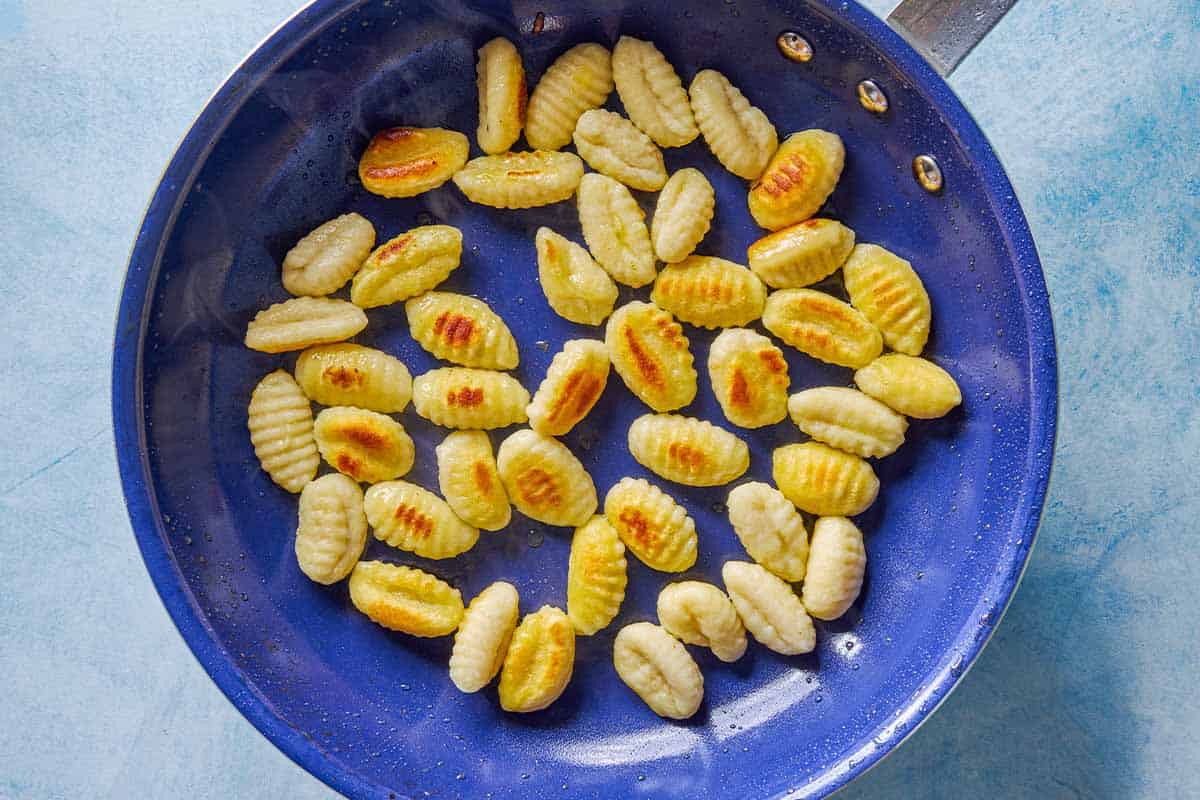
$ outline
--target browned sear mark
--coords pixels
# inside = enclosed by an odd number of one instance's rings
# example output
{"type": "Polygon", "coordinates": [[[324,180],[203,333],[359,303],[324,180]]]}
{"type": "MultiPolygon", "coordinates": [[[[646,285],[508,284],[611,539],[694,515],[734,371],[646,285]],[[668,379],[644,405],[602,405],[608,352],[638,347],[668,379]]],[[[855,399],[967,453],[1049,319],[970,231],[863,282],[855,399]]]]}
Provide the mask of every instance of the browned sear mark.
{"type": "Polygon", "coordinates": [[[390,242],[379,251],[376,256],[377,259],[386,259],[398,254],[402,250],[413,240],[413,235],[406,235],[390,242]]]}
{"type": "Polygon", "coordinates": [[[804,184],[811,169],[803,156],[795,155],[785,159],[760,183],[758,188],[772,197],[779,197],[804,184]]]}
{"type": "Polygon", "coordinates": [[[787,364],[781,353],[774,349],[766,349],[759,351],[758,356],[764,364],[769,372],[777,374],[784,374],[787,370],[787,364]]]}
{"type": "Polygon", "coordinates": [[[482,404],[484,397],[484,390],[480,387],[476,387],[464,386],[457,390],[451,389],[447,394],[446,399],[448,404],[452,407],[459,407],[472,408],[477,407],[482,404]]]}
{"type": "Polygon", "coordinates": [[[735,367],[731,378],[730,397],[730,404],[736,407],[747,407],[751,405],[751,399],[749,385],[743,372],[740,368],[735,367]]]}
{"type": "Polygon", "coordinates": [[[548,421],[556,422],[561,420],[582,418],[596,401],[602,390],[601,380],[589,370],[579,370],[570,374],[562,390],[556,397],[547,417],[548,421]]]}
{"type": "Polygon", "coordinates": [[[557,479],[552,475],[541,468],[533,467],[519,474],[515,482],[518,491],[525,502],[534,507],[544,509],[562,505],[563,499],[557,479]]]}
{"type": "Polygon", "coordinates": [[[433,532],[434,524],[432,518],[422,513],[416,508],[405,503],[399,503],[393,514],[394,518],[400,522],[406,530],[410,532],[414,537],[423,539],[428,537],[433,532]]]}
{"type": "Polygon", "coordinates": [[[649,520],[637,508],[627,508],[622,510],[618,516],[618,520],[624,527],[628,535],[646,551],[656,548],[658,538],[657,533],[652,527],[649,520]]]}
{"type": "Polygon", "coordinates": [[[434,326],[434,333],[449,345],[457,347],[465,346],[471,341],[476,329],[474,321],[470,317],[448,311],[440,315],[436,320],[434,326]]]}
{"type": "Polygon", "coordinates": [[[382,179],[403,178],[428,175],[438,169],[438,163],[436,159],[428,157],[421,157],[412,159],[401,163],[382,166],[369,166],[364,170],[366,177],[373,179],[382,179]]]}
{"type": "Polygon", "coordinates": [[[492,493],[493,482],[490,469],[487,464],[478,461],[473,464],[472,471],[474,482],[481,495],[488,496],[492,493]]]}
{"type": "Polygon", "coordinates": [[[410,138],[418,138],[422,135],[417,129],[410,127],[397,127],[385,130],[376,135],[375,139],[391,142],[404,141],[410,138]]]}
{"type": "Polygon", "coordinates": [[[340,434],[346,440],[367,450],[384,450],[388,448],[389,440],[386,436],[366,426],[349,425],[341,429],[340,434]]]}
{"type": "Polygon", "coordinates": [[[706,457],[702,451],[685,443],[672,441],[668,446],[668,457],[673,461],[685,467],[693,473],[703,468],[706,462],[706,457]]]}
{"type": "Polygon", "coordinates": [[[336,454],[335,461],[335,465],[338,470],[343,473],[357,479],[361,476],[362,466],[361,462],[349,454],[344,452],[336,454]]]}
{"type": "Polygon", "coordinates": [[[635,362],[635,366],[645,382],[655,389],[661,390],[666,388],[661,370],[656,360],[646,351],[634,330],[627,326],[622,330],[631,356],[635,362]]]}
{"type": "Polygon", "coordinates": [[[329,366],[323,370],[323,376],[327,383],[342,389],[359,388],[365,384],[366,376],[357,368],[342,366],[329,366]]]}

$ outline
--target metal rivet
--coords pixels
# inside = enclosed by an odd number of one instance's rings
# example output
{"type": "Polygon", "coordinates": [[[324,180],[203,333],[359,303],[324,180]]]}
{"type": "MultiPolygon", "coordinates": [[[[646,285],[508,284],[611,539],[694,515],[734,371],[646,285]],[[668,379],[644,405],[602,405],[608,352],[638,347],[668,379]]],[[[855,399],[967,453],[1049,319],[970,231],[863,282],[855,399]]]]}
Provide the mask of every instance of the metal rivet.
{"type": "Polygon", "coordinates": [[[938,193],[943,187],[943,176],[940,167],[932,155],[922,154],[915,157],[913,161],[913,173],[919,184],[926,190],[932,193],[938,193]]]}
{"type": "Polygon", "coordinates": [[[777,47],[785,57],[793,61],[801,63],[810,61],[813,56],[813,50],[810,44],[803,36],[793,31],[784,31],[777,39],[777,47]]]}
{"type": "Polygon", "coordinates": [[[870,112],[882,114],[888,110],[888,99],[880,87],[872,79],[864,79],[857,85],[857,92],[861,105],[870,112]]]}

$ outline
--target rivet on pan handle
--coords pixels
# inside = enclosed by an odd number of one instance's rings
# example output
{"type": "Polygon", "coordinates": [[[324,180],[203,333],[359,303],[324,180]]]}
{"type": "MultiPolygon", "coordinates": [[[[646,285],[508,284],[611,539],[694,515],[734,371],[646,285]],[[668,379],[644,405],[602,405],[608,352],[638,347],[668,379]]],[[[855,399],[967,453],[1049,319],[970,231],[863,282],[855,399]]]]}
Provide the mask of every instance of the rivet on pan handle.
{"type": "Polygon", "coordinates": [[[943,77],[948,76],[1014,4],[1017,0],[902,0],[886,19],[943,77]]]}

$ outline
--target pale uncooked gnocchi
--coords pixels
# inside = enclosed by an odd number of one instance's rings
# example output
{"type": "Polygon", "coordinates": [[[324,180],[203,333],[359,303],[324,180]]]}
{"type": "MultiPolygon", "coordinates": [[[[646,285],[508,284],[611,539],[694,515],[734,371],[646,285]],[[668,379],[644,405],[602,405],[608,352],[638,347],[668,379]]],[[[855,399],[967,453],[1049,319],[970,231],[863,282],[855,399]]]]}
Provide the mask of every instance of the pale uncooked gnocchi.
{"type": "Polygon", "coordinates": [[[357,213],[348,213],[323,223],[305,236],[287,252],[282,265],[282,282],[285,289],[293,295],[321,296],[336,292],[356,273],[373,248],[375,241],[375,229],[369,221],[357,213]]]}
{"type": "Polygon", "coordinates": [[[574,194],[584,173],[582,160],[573,153],[536,150],[525,152],[511,152],[474,158],[453,176],[454,182],[468,199],[479,204],[498,208],[519,209],[548,205],[566,200],[574,194]]]}
{"type": "Polygon", "coordinates": [[[502,37],[497,37],[489,41],[478,50],[477,75],[479,118],[477,141],[484,153],[495,154],[507,151],[520,135],[526,110],[527,96],[525,73],[520,54],[512,42],[502,37]]]}
{"type": "Polygon", "coordinates": [[[822,516],[852,516],[863,512],[873,503],[878,493],[880,483],[869,463],[859,457],[814,441],[778,447],[773,454],[773,475],[776,485],[789,500],[803,511],[822,516]]]}
{"type": "Polygon", "coordinates": [[[285,371],[277,370],[264,377],[253,390],[248,408],[248,426],[255,453],[263,469],[277,485],[292,493],[300,492],[315,476],[320,463],[320,459],[313,431],[314,422],[310,403],[295,380],[285,371]]]}
{"type": "Polygon", "coordinates": [[[861,531],[849,520],[843,517],[822,517],[815,523],[810,548],[808,573],[802,588],[801,599],[808,613],[816,619],[833,620],[842,616],[859,596],[865,571],[866,555],[861,531]]]}
{"type": "Polygon", "coordinates": [[[601,109],[591,109],[581,115],[572,136],[578,153],[588,165],[598,172],[613,178],[634,189],[645,191],[658,191],[668,181],[662,153],[650,138],[627,119],[614,112],[601,109]]]}
{"type": "Polygon", "coordinates": [[[358,172],[361,183],[369,192],[389,198],[413,197],[442,185],[467,161],[469,143],[466,136],[456,131],[437,128],[396,127],[379,132],[372,138],[359,163],[358,172]]]}
{"type": "Polygon", "coordinates": [[[610,369],[610,362],[606,345],[599,340],[581,339],[566,341],[561,351],[555,355],[527,410],[530,427],[540,433],[552,436],[563,436],[589,413],[605,389],[610,369]]]}
{"type": "Polygon", "coordinates": [[[748,200],[749,209],[757,224],[769,230],[777,230],[803,221],[815,215],[832,192],[842,172],[845,152],[842,141],[837,134],[817,129],[811,129],[791,135],[780,145],[763,173],[750,189],[748,200]]]}
{"type": "Polygon", "coordinates": [[[446,636],[454,632],[461,622],[464,610],[460,592],[443,581],[419,569],[376,561],[359,561],[349,579],[349,593],[354,606],[376,623],[388,629],[423,638],[446,636]]]}
{"type": "Polygon", "coordinates": [[[866,393],[904,415],[916,419],[935,419],[947,414],[962,401],[962,393],[950,374],[933,362],[900,353],[887,353],[854,373],[854,382],[866,393]]]}
{"type": "Polygon", "coordinates": [[[761,316],[766,302],[766,289],[756,275],[744,266],[716,257],[692,255],[678,263],[668,265],[658,275],[651,294],[651,301],[683,321],[700,327],[713,328],[745,325],[761,316]]]}
{"type": "Polygon", "coordinates": [[[797,426],[812,438],[842,450],[864,457],[881,457],[891,454],[903,443],[907,425],[905,418],[882,403],[855,389],[830,386],[808,389],[791,396],[788,402],[789,414],[797,426]]]}
{"type": "Polygon", "coordinates": [[[434,288],[443,281],[459,266],[463,241],[462,233],[455,227],[444,225],[430,225],[415,228],[390,240],[373,251],[354,278],[351,290],[351,299],[355,305],[365,308],[383,306],[409,299],[434,288]]]}
{"type": "Polygon", "coordinates": [[[374,483],[394,479],[406,474],[413,466],[415,454],[414,443],[402,425],[391,417],[374,411],[352,407],[331,407],[323,410],[317,415],[314,425],[314,434],[319,451],[326,462],[342,473],[359,482],[374,483]]]}
{"type": "Polygon", "coordinates": [[[576,632],[582,635],[592,635],[607,626],[616,616],[624,599],[627,582],[627,564],[624,547],[617,533],[605,517],[596,516],[576,530],[572,539],[568,566],[567,589],[567,614],[576,632]]]}
{"type": "Polygon", "coordinates": [[[405,481],[390,481],[370,486],[365,495],[364,508],[375,537],[391,546],[430,559],[450,558],[470,550],[478,540],[479,531],[458,518],[443,499],[421,487],[405,481]]]}
{"type": "Polygon", "coordinates": [[[550,306],[560,316],[572,322],[588,325],[599,325],[611,314],[618,296],[618,287],[606,271],[595,261],[584,247],[545,227],[540,227],[535,239],[538,262],[539,281],[550,306]]]}
{"type": "Polygon", "coordinates": [[[340,474],[328,474],[305,485],[299,500],[298,524],[294,548],[299,566],[306,576],[318,583],[329,585],[341,580],[349,574],[362,554],[366,542],[367,522],[363,508],[363,493],[356,482],[340,474]]]}
{"type": "Polygon", "coordinates": [[[612,51],[612,69],[614,83],[626,112],[633,123],[662,147],[678,147],[688,144],[699,135],[687,93],[677,73],[653,43],[622,35],[612,51]]]}
{"type": "Polygon", "coordinates": [[[699,581],[684,581],[666,585],[657,598],[657,615],[662,626],[669,633],[687,644],[710,648],[716,657],[725,662],[734,662],[741,658],[747,647],[745,629],[730,599],[715,585],[699,581]]]}
{"type": "Polygon", "coordinates": [[[598,505],[596,490],[591,477],[581,463],[566,446],[554,438],[529,430],[520,430],[506,438],[499,448],[497,458],[498,470],[512,504],[526,516],[550,525],[567,526],[581,526],[590,519],[598,505]]]}
{"type": "Polygon", "coordinates": [[[640,622],[625,626],[619,631],[614,641],[613,662],[619,677],[659,716],[672,719],[686,719],[695,714],[703,700],[704,688],[703,674],[683,644],[660,627],[648,622],[640,622]]]}
{"type": "Polygon", "coordinates": [[[679,325],[669,313],[650,303],[633,301],[615,311],[606,325],[605,341],[613,367],[630,391],[654,410],[661,412],[670,411],[688,405],[695,397],[699,385],[688,341],[679,325]]]}
{"type": "Polygon", "coordinates": [[[425,349],[439,359],[469,367],[504,370],[515,368],[519,362],[517,343],[505,322],[482,300],[455,293],[431,291],[407,301],[405,308],[411,335],[425,349]]]}
{"type": "Polygon", "coordinates": [[[244,341],[245,347],[262,352],[277,353],[303,349],[313,345],[342,341],[356,335],[366,327],[367,318],[361,309],[345,301],[326,297],[296,297],[259,311],[248,325],[244,341]]]}
{"type": "Polygon", "coordinates": [[[851,301],[881,332],[885,343],[894,350],[912,356],[920,355],[928,339],[931,323],[931,304],[923,283],[909,262],[881,247],[871,244],[857,244],[842,267],[846,289],[851,301]]]}
{"type": "Polygon", "coordinates": [[[715,208],[715,195],[713,187],[701,172],[694,168],[685,168],[677,171],[668,179],[660,192],[651,225],[651,236],[654,252],[660,260],[669,263],[679,262],[688,257],[709,231],[715,208]]]}
{"type": "Polygon", "coordinates": [[[762,174],[778,146],[777,131],[764,112],[750,104],[743,94],[721,73],[707,68],[696,74],[690,86],[690,100],[697,125],[710,150],[727,170],[747,180],[755,180],[762,174]]]}
{"type": "Polygon", "coordinates": [[[772,293],[767,299],[762,316],[763,325],[787,344],[813,357],[831,364],[853,368],[863,367],[879,356],[882,350],[882,338],[878,330],[860,311],[828,294],[810,289],[784,289],[772,293]]]}
{"type": "Polygon", "coordinates": [[[730,482],[744,473],[749,465],[749,449],[746,443],[733,434],[705,420],[672,414],[646,414],[636,419],[628,429],[628,445],[631,453],[639,463],[665,479],[690,486],[716,486],[730,482]]]}
{"type": "Polygon", "coordinates": [[[810,652],[815,648],[816,640],[815,628],[801,600],[787,583],[758,564],[736,561],[727,561],[722,568],[722,576],[728,593],[744,625],[754,638],[769,649],[783,655],[796,655],[810,652]]]}
{"type": "Polygon", "coordinates": [[[466,609],[455,636],[449,662],[450,679],[461,692],[470,693],[483,689],[501,670],[519,614],[519,596],[515,587],[506,582],[498,581],[488,586],[475,597],[466,609]]]}
{"type": "Polygon", "coordinates": [[[448,504],[457,516],[469,525],[489,531],[500,530],[507,526],[511,518],[511,506],[499,475],[490,439],[485,431],[465,430],[451,432],[435,449],[438,471],[439,487],[448,504]]]}
{"type": "Polygon", "coordinates": [[[684,508],[662,490],[645,480],[626,477],[611,487],[605,498],[604,513],[628,549],[640,560],[650,568],[665,572],[682,572],[694,566],[697,555],[697,536],[694,523],[684,508]]]}
{"type": "Polygon", "coordinates": [[[413,404],[417,413],[435,424],[452,428],[485,430],[526,422],[526,408],[530,400],[528,391],[512,376],[494,371],[460,367],[432,369],[414,380],[413,404]]]}
{"type": "Polygon", "coordinates": [[[853,230],[832,219],[812,218],[767,235],[750,245],[747,252],[749,266],[766,284],[777,289],[801,288],[821,281],[836,271],[844,262],[854,248],[855,236],[853,230]]]}
{"type": "Polygon", "coordinates": [[[353,406],[383,413],[399,413],[407,407],[412,395],[412,378],[406,366],[398,359],[384,352],[360,345],[343,343],[311,347],[300,353],[295,370],[296,380],[310,400],[328,406],[353,406]]]}
{"type": "Polygon", "coordinates": [[[560,609],[547,605],[536,612],[526,615],[512,635],[502,668],[498,691],[501,707],[508,712],[526,713],[544,709],[560,697],[572,677],[575,657],[575,634],[567,615],[560,609]]]}
{"type": "Polygon", "coordinates": [[[786,417],[787,392],[790,382],[787,363],[782,352],[769,338],[751,330],[740,328],[731,328],[721,332],[714,340],[709,349],[708,366],[713,391],[726,417],[732,424],[746,428],[758,428],[777,423],[786,417]]]}
{"type": "Polygon", "coordinates": [[[779,491],[762,482],[750,482],[739,486],[730,492],[726,503],[731,524],[741,544],[753,560],[789,583],[804,580],[809,550],[808,537],[803,518],[792,503],[779,491]]]}
{"type": "Polygon", "coordinates": [[[637,288],[653,281],[656,274],[654,253],[642,210],[628,189],[618,181],[597,173],[589,173],[580,180],[577,202],[582,232],[588,247],[595,259],[617,282],[637,288]]]}
{"type": "Polygon", "coordinates": [[[525,128],[525,136],[531,147],[543,150],[558,150],[571,142],[572,134],[581,115],[589,109],[601,107],[614,88],[610,52],[598,43],[584,43],[575,46],[558,57],[543,74],[529,98],[525,128]]]}

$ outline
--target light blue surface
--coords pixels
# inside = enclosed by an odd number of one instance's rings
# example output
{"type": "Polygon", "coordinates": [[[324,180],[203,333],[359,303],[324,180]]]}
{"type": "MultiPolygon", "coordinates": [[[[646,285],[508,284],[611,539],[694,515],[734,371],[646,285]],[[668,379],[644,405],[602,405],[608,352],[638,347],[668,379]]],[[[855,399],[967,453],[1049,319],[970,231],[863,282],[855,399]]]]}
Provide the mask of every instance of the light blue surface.
{"type": "MultiPolygon", "coordinates": [[[[1199,795],[1200,725],[1194,693],[1198,569],[1191,539],[1200,500],[1197,478],[1200,273],[1199,63],[1200,15],[1195,3],[1138,1],[1115,10],[1023,0],[951,80],[1004,159],[1038,240],[1055,306],[1063,391],[1058,460],[1043,530],[1026,581],[990,648],[940,713],[892,757],[845,793],[845,797],[976,796],[1185,797],[1199,795]]],[[[159,171],[207,95],[250,47],[291,10],[286,2],[263,2],[255,12],[227,0],[200,10],[153,3],[24,5],[0,2],[0,232],[3,236],[1,403],[10,443],[0,464],[0,496],[7,521],[0,575],[0,669],[7,683],[0,739],[0,797],[325,797],[329,792],[289,762],[242,720],[201,671],[162,610],[138,557],[119,496],[108,425],[107,384],[112,317],[129,243],[159,171]]]]}

